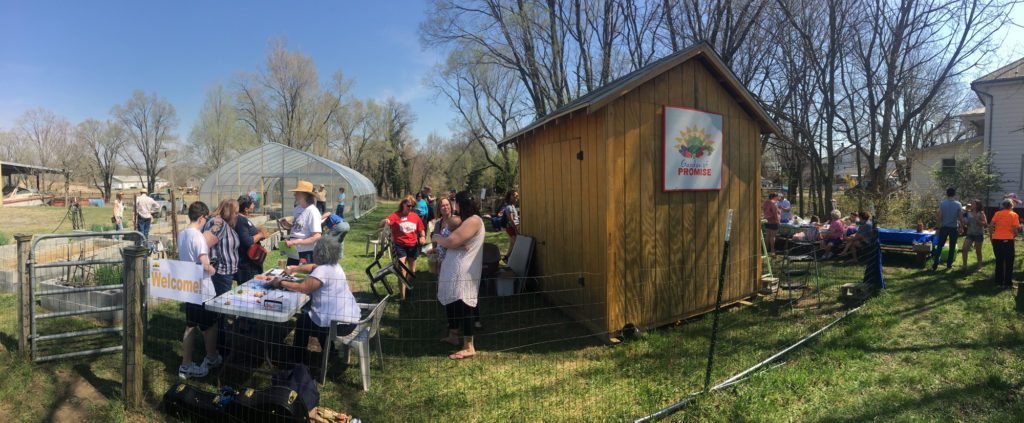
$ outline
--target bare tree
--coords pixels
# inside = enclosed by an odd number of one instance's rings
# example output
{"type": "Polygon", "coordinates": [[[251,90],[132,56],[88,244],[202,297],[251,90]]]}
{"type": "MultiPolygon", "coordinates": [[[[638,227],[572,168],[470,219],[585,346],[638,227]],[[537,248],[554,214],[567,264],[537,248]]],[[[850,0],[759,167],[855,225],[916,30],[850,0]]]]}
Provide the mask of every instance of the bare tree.
{"type": "Polygon", "coordinates": [[[451,54],[446,67],[438,70],[433,82],[434,87],[444,95],[458,114],[468,142],[476,143],[480,147],[487,165],[501,172],[506,187],[513,186],[518,172],[515,157],[509,150],[497,148],[499,143],[519,128],[520,122],[526,121],[530,114],[529,106],[522,101],[522,93],[513,74],[502,68],[481,60],[481,51],[461,50],[451,54]]]}
{"type": "Polygon", "coordinates": [[[905,154],[906,140],[916,120],[946,86],[946,82],[960,77],[979,63],[985,55],[995,48],[993,35],[1007,20],[1006,9],[1013,2],[1000,0],[903,0],[894,2],[878,2],[866,4],[864,16],[855,23],[856,30],[852,45],[855,70],[863,76],[850,88],[863,93],[861,104],[872,118],[867,120],[868,128],[867,145],[858,145],[869,164],[876,195],[881,193],[887,177],[888,162],[905,154]],[[918,94],[912,97],[906,95],[911,86],[918,94]]]}
{"type": "MultiPolygon", "coordinates": [[[[43,108],[39,108],[26,111],[15,121],[19,131],[18,138],[30,147],[21,151],[30,162],[42,166],[62,169],[64,176],[64,192],[68,191],[71,174],[80,170],[78,155],[74,154],[73,140],[71,136],[72,128],[67,119],[43,108]]],[[[46,180],[45,187],[37,187],[41,190],[52,191],[53,180],[46,180]]]]}
{"type": "Polygon", "coordinates": [[[136,90],[131,98],[123,105],[116,105],[111,109],[111,113],[123,127],[132,148],[125,151],[122,157],[138,176],[146,178],[148,191],[153,192],[156,188],[156,179],[166,166],[162,152],[173,147],[177,137],[171,132],[179,125],[174,107],[164,98],[158,97],[155,92],[148,96],[142,90],[136,90]]]}
{"type": "Polygon", "coordinates": [[[189,146],[193,151],[192,156],[199,160],[207,172],[218,168],[229,158],[254,146],[254,137],[246,136],[229,94],[222,84],[216,83],[207,88],[206,98],[200,112],[199,118],[194,124],[189,137],[189,146]]]}
{"type": "Polygon", "coordinates": [[[118,165],[118,157],[127,140],[122,126],[109,121],[103,122],[92,119],[87,119],[77,125],[75,136],[79,145],[91,156],[86,160],[89,178],[93,186],[99,189],[104,200],[109,202],[112,190],[112,180],[118,165]]]}
{"type": "MultiPolygon", "coordinates": [[[[236,105],[239,117],[254,136],[261,141],[277,142],[294,148],[319,154],[326,154],[330,130],[331,118],[340,105],[338,96],[320,89],[317,70],[311,57],[297,51],[289,51],[283,39],[275,39],[270,41],[264,67],[256,74],[241,72],[234,76],[233,86],[236,94],[236,105]]],[[[333,88],[344,88],[343,80],[333,88]]]]}

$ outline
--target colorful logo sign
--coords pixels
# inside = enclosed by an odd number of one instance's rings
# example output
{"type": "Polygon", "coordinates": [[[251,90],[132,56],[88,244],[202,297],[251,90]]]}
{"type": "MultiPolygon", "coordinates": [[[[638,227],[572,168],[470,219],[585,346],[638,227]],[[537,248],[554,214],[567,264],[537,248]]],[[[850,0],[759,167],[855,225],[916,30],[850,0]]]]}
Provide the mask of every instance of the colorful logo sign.
{"type": "Polygon", "coordinates": [[[718,114],[664,105],[663,160],[663,191],[692,190],[721,190],[723,137],[722,130],[722,116],[718,114]]]}

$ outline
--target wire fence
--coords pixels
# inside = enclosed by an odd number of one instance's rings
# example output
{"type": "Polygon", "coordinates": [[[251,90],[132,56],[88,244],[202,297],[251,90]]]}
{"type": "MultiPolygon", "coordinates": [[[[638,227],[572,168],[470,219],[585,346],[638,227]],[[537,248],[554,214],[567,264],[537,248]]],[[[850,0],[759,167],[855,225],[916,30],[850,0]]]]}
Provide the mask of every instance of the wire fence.
{"type": "MultiPolygon", "coordinates": [[[[154,385],[154,397],[175,390],[180,382],[198,387],[193,397],[213,393],[237,398],[251,388],[254,395],[268,396],[263,403],[288,402],[263,391],[276,384],[272,377],[303,363],[317,384],[321,407],[364,414],[367,420],[459,415],[458,404],[481,405],[506,400],[512,408],[483,410],[477,419],[492,420],[541,408],[555,420],[602,414],[616,421],[649,416],[761,364],[764,372],[786,358],[764,361],[815,333],[857,307],[878,285],[878,280],[862,286],[868,266],[882,258],[887,266],[921,266],[915,253],[862,250],[857,256],[824,259],[821,243],[780,242],[774,257],[751,251],[731,251],[727,267],[717,263],[686,263],[629,270],[648,275],[662,275],[625,291],[668,293],[700,284],[702,294],[715,295],[720,275],[726,281],[735,280],[756,262],[771,272],[740,298],[727,298],[717,311],[688,310],[668,326],[609,329],[607,312],[615,299],[597,296],[575,282],[582,278],[597,280],[615,275],[572,273],[530,276],[501,276],[518,289],[506,290],[494,275],[482,277],[470,319],[476,356],[465,366],[453,367],[448,357],[465,349],[464,338],[449,338],[453,326],[461,336],[468,328],[458,321],[453,324],[437,293],[448,289],[434,275],[419,271],[406,298],[385,300],[379,322],[364,321],[352,337],[366,326],[366,352],[345,336],[347,327],[336,327],[338,347],[351,346],[351,360],[329,352],[324,372],[325,341],[314,334],[301,342],[310,320],[328,329],[316,316],[336,312],[355,302],[366,305],[355,320],[366,319],[383,299],[368,289],[371,280],[358,269],[344,269],[345,279],[325,278],[320,283],[345,289],[313,293],[305,307],[274,297],[265,279],[258,284],[234,288],[238,304],[248,301],[256,313],[223,313],[214,324],[219,330],[216,346],[223,364],[207,367],[208,374],[177,382],[187,315],[184,303],[160,302],[149,315],[145,349],[148,358],[166,364],[164,382],[154,385]],[[462,386],[468,391],[456,394],[449,388],[462,386]],[[370,405],[364,399],[384,400],[384,404],[370,405]],[[705,275],[702,281],[679,275],[705,275]],[[373,388],[361,394],[364,382],[373,388]],[[564,298],[578,299],[566,305],[564,298]]],[[[116,254],[127,240],[97,239],[80,242],[49,240],[39,245],[39,261],[82,260],[116,254]]],[[[60,283],[74,285],[111,283],[121,278],[116,266],[82,266],[52,277],[60,283]]],[[[44,324],[86,330],[106,324],[94,317],[51,319],[44,324]]],[[[216,411],[179,405],[168,411],[188,420],[202,419],[205,413],[227,412],[224,404],[216,411]]],[[[66,297],[39,306],[48,311],[64,305],[95,306],[86,299],[66,297]]],[[[109,334],[78,340],[84,345],[58,344],[56,349],[92,347],[114,338],[109,334]]],[[[200,367],[209,354],[204,341],[196,340],[191,360],[200,367]]],[[[271,416],[252,412],[250,405],[244,421],[276,421],[271,416]]]]}

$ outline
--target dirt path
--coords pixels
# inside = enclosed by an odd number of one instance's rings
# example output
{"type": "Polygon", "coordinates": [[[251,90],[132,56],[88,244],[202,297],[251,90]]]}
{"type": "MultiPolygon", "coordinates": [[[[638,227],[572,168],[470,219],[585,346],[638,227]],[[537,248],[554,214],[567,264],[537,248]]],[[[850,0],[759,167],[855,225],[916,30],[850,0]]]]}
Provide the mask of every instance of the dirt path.
{"type": "Polygon", "coordinates": [[[104,402],[108,400],[83,378],[63,370],[57,370],[57,377],[66,388],[55,405],[55,409],[52,415],[51,421],[57,423],[80,423],[86,421],[89,414],[87,405],[104,402]]]}

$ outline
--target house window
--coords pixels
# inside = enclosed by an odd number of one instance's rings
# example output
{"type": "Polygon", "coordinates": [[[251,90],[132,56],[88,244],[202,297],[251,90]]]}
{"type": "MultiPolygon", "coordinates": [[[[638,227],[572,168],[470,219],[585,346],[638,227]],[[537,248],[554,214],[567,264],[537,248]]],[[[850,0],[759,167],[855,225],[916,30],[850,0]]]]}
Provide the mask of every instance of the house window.
{"type": "Polygon", "coordinates": [[[942,159],[942,164],[941,171],[945,173],[946,172],[950,173],[955,171],[956,165],[956,160],[951,158],[947,159],[942,159]]]}

